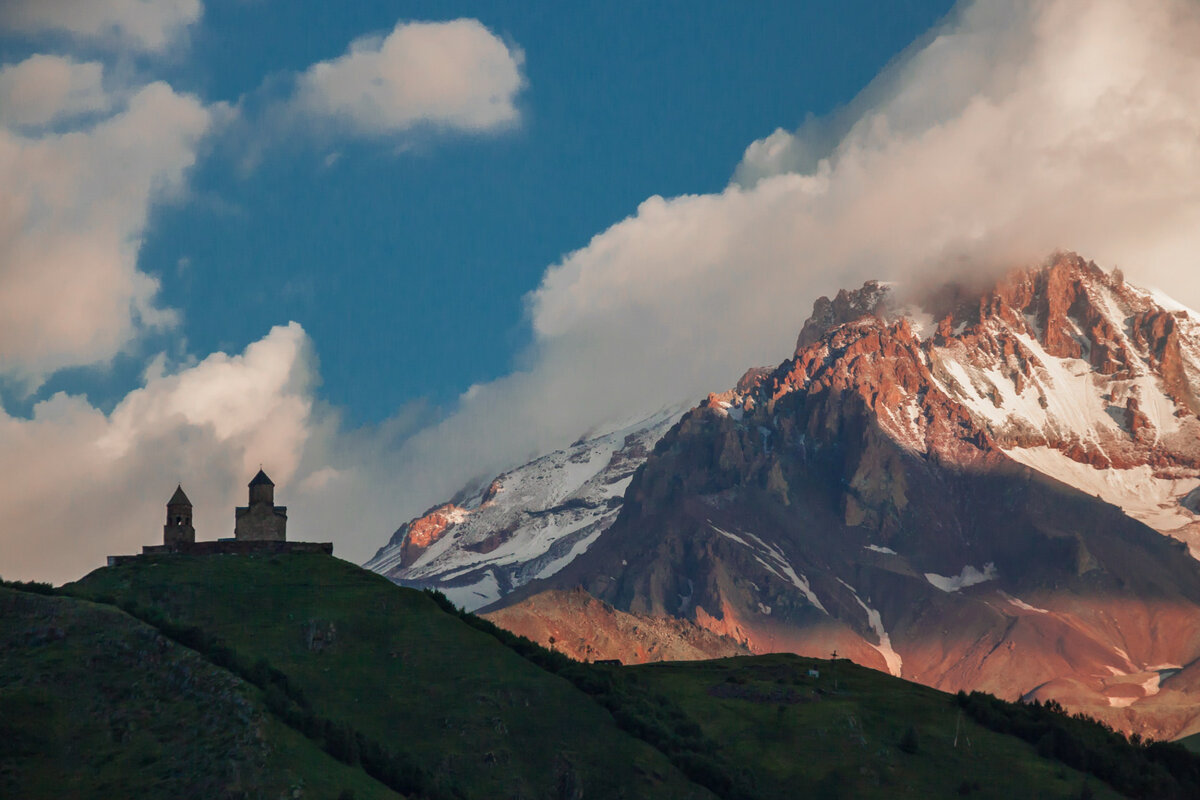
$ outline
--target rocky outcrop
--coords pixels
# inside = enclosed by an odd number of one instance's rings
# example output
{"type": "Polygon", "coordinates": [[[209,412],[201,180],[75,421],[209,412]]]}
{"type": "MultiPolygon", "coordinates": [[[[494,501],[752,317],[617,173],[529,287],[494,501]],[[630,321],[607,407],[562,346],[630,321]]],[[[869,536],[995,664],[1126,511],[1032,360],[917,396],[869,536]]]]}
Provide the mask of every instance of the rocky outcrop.
{"type": "Polygon", "coordinates": [[[832,300],[823,296],[815,301],[812,313],[803,326],[797,340],[796,353],[801,352],[819,340],[829,331],[841,325],[871,315],[882,315],[890,311],[890,292],[887,286],[876,281],[868,281],[860,289],[854,290],[841,289],[832,300]]]}
{"type": "Polygon", "coordinates": [[[394,536],[400,540],[400,553],[399,566],[403,567],[415,563],[427,549],[444,535],[447,529],[465,518],[465,512],[452,502],[435,507],[401,527],[394,536]]]}

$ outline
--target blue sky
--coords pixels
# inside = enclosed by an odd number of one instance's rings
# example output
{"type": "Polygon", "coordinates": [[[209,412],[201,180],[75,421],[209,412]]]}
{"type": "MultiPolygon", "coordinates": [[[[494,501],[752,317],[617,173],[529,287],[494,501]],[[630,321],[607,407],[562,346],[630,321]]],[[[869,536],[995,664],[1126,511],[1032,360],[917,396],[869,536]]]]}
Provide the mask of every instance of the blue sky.
{"type": "MultiPolygon", "coordinates": [[[[285,75],[337,56],[358,36],[389,31],[398,21],[474,18],[523,51],[526,88],[517,96],[521,119],[513,129],[487,134],[403,134],[366,140],[259,141],[254,119],[212,137],[188,179],[188,197],[153,209],[137,265],[161,279],[161,304],[181,311],[182,325],[160,336],[149,336],[113,362],[54,375],[31,397],[6,396],[12,410],[61,390],[83,391],[102,408],[110,408],[136,384],[148,355],[163,349],[177,356],[239,351],[274,325],[299,320],[314,341],[324,383],[319,393],[352,423],[379,422],[418,397],[442,407],[471,385],[506,373],[529,339],[522,300],[550,264],[634,210],[645,197],[717,191],[727,183],[747,144],[779,127],[790,129],[851,99],[892,57],[949,10],[950,2],[939,2],[568,4],[520,3],[353,3],[289,2],[285,13],[273,2],[209,2],[185,44],[164,59],[138,58],[134,67],[206,101],[241,104],[251,116],[270,100],[285,75]],[[248,151],[266,148],[252,170],[240,164],[248,151]]],[[[45,38],[28,36],[5,40],[6,62],[38,48],[45,38]]]]}
{"type": "Polygon", "coordinates": [[[1200,307],[1200,7],[1192,0],[1045,0],[865,3],[323,3],[296,0],[5,0],[0,14],[0,576],[64,580],[157,538],[164,501],[181,481],[195,504],[200,539],[229,535],[232,511],[260,463],[275,480],[295,539],[333,540],[338,554],[363,562],[408,518],[533,456],[729,388],[747,368],[786,359],[815,298],[875,278],[916,284],[957,272],[1031,264],[1064,247],[1200,307]]]}

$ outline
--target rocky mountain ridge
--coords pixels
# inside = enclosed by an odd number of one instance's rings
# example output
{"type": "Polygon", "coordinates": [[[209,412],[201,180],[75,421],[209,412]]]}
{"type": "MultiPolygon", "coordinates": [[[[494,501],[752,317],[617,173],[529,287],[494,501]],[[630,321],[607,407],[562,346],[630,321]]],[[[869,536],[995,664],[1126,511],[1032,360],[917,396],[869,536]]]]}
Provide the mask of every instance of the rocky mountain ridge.
{"type": "Polygon", "coordinates": [[[1014,271],[981,295],[963,296],[959,287],[945,287],[922,306],[898,306],[888,289],[872,281],[856,292],[843,292],[833,301],[819,300],[800,337],[795,357],[768,374],[757,370],[752,380],[709,402],[746,411],[795,391],[814,393],[853,386],[889,435],[904,447],[952,463],[969,463],[1000,451],[1012,459],[1115,504],[1156,529],[1193,544],[1199,529],[1195,493],[1200,484],[1200,402],[1200,318],[1160,293],[1143,291],[1073,255],[1062,255],[1043,269],[1014,271]]]}
{"type": "Polygon", "coordinates": [[[527,605],[538,591],[579,587],[622,612],[681,619],[735,640],[755,652],[786,651],[825,657],[835,651],[862,664],[948,690],[984,689],[1009,698],[1052,698],[1130,731],[1166,738],[1200,730],[1200,564],[1188,554],[1197,533],[1200,355],[1197,317],[1160,294],[1139,289],[1072,254],[1060,254],[1038,268],[1016,270],[983,289],[948,284],[916,300],[878,282],[816,303],[792,357],[774,369],[752,369],[731,391],[711,395],[663,435],[629,484],[617,518],[580,553],[556,571],[513,588],[494,607],[527,605]]]}

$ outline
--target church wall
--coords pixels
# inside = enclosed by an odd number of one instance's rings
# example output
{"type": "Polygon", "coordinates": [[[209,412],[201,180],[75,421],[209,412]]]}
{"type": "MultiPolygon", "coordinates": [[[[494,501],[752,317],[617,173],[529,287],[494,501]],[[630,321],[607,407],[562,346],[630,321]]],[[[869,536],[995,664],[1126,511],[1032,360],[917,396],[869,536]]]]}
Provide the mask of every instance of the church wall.
{"type": "Polygon", "coordinates": [[[264,504],[257,504],[244,508],[237,508],[234,535],[236,540],[261,541],[282,541],[286,539],[286,512],[282,508],[264,504]]]}

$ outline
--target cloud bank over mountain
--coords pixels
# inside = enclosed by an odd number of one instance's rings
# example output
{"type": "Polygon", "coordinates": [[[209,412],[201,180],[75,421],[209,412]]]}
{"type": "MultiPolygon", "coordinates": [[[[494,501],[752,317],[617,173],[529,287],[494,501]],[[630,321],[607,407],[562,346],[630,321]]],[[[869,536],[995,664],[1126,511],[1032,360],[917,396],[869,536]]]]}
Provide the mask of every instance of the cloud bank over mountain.
{"type": "MultiPolygon", "coordinates": [[[[414,432],[408,410],[380,429],[348,430],[315,400],[319,372],[300,327],[277,328],[240,355],[215,354],[173,374],[152,374],[108,415],[79,397],[56,396],[39,405],[32,419],[0,418],[5,470],[27,472],[0,501],[0,528],[31,542],[61,530],[87,542],[87,561],[156,537],[163,475],[173,485],[181,458],[202,536],[228,533],[204,515],[230,507],[261,460],[291,508],[295,536],[335,540],[341,556],[365,560],[395,526],[475,479],[570,442],[588,430],[728,387],[746,367],[786,357],[815,297],[872,277],[905,281],[1039,260],[1056,248],[1069,248],[1198,307],[1200,299],[1200,6],[1184,0],[1026,0],[998,5],[964,2],[941,26],[908,49],[846,109],[793,132],[777,131],[750,145],[728,188],[717,194],[648,198],[632,213],[550,267],[527,299],[533,342],[507,377],[471,387],[439,421],[414,432]],[[252,407],[232,400],[256,385],[252,407]]],[[[74,132],[0,130],[0,178],[18,191],[0,203],[0,320],[0,371],[30,374],[106,358],[141,326],[168,321],[155,305],[152,278],[136,270],[137,235],[158,192],[178,187],[214,110],[164,84],[149,84],[74,132]],[[131,150],[124,132],[138,120],[161,131],[146,154],[131,150]],[[33,162],[63,163],[61,185],[47,184],[33,162]],[[101,301],[60,314],[78,288],[101,301]],[[134,161],[133,180],[109,180],[120,157],[134,161]],[[72,266],[44,280],[39,264],[72,266]],[[88,201],[111,194],[116,211],[88,201]]],[[[392,135],[423,119],[463,130],[487,130],[515,119],[513,98],[521,85],[519,53],[478,24],[460,20],[452,41],[487,44],[486,79],[465,70],[470,89],[445,105],[401,85],[406,64],[465,63],[452,45],[413,49],[413,25],[354,43],[346,55],[302,73],[294,103],[358,136],[392,135]]],[[[86,559],[56,572],[33,545],[16,550],[4,577],[72,577],[86,559]]],[[[68,80],[60,106],[28,107],[23,118],[43,121],[95,97],[91,76],[68,80]]]]}
{"type": "Polygon", "coordinates": [[[455,414],[409,442],[397,481],[397,521],[450,494],[471,477],[492,473],[540,449],[564,446],[596,423],[647,413],[674,401],[729,387],[749,365],[776,363],[787,355],[815,297],[873,278],[910,282],[1039,261],[1058,248],[1072,248],[1108,267],[1120,266],[1132,280],[1168,288],[1181,302],[1200,307],[1200,147],[1200,6],[1179,0],[1135,4],[1118,0],[1029,0],[1008,4],[964,3],[937,29],[909,48],[845,110],[792,133],[778,131],[750,145],[731,185],[720,194],[649,198],[633,213],[551,267],[528,301],[535,342],[518,372],[465,393],[455,414]],[[430,485],[432,475],[442,482],[441,497],[430,485]]]}

